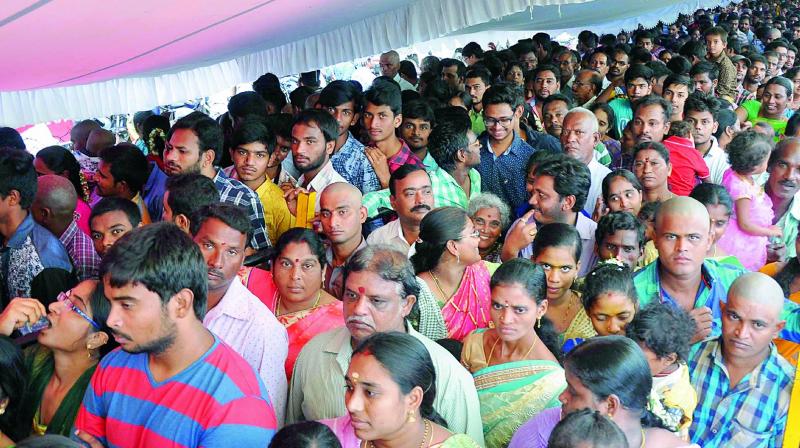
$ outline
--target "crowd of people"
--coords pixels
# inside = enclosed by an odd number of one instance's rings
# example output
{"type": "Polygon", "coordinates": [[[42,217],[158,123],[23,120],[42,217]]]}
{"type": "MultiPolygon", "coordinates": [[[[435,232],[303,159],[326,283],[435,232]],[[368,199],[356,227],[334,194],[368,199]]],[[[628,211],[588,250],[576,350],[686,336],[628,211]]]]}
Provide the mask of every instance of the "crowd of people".
{"type": "Polygon", "coordinates": [[[800,4],[790,0],[740,3],[696,13],[658,29],[599,36],[580,32],[576,49],[562,47],[543,32],[501,50],[470,43],[461,50],[462,60],[425,57],[417,67],[391,50],[379,57],[381,74],[368,85],[337,79],[320,89],[318,72],[302,73],[299,88],[285,95],[276,76],[267,73],[229,101],[228,113],[215,119],[197,111],[175,121],[146,111],[133,116],[139,140],[123,143],[93,120],[78,121],[71,130],[71,147],[51,146],[30,155],[16,130],[0,131],[0,446],[99,446],[442,447],[782,447],[800,345],[800,65],[795,65],[800,39],[800,4]]]}

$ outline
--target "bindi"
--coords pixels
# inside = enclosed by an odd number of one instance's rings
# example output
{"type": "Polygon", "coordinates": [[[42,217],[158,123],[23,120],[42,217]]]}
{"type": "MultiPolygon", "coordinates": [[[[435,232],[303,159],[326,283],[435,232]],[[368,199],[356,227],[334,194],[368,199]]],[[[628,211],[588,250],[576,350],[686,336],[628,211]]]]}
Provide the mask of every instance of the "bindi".
{"type": "Polygon", "coordinates": [[[359,288],[358,286],[358,290],[359,294],[363,295],[365,292],[365,288],[360,286],[359,288]]]}

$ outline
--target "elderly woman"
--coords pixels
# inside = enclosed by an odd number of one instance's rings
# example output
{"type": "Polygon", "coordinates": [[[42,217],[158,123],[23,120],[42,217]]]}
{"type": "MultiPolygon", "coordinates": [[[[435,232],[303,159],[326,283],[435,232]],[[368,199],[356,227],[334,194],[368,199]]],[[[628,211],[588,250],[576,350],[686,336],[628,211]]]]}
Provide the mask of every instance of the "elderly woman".
{"type": "Polygon", "coordinates": [[[510,209],[506,203],[493,193],[483,193],[470,199],[468,210],[468,215],[472,219],[475,229],[480,233],[479,252],[482,260],[495,263],[501,263],[502,237],[510,222],[510,209]]]}

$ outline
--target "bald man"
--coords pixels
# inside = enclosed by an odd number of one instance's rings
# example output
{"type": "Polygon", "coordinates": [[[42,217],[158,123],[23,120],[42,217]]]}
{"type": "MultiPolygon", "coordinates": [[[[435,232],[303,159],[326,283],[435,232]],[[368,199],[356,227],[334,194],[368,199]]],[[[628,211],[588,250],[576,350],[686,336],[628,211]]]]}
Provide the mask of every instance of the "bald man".
{"type": "Polygon", "coordinates": [[[78,197],[73,185],[68,179],[57,175],[45,175],[38,178],[37,192],[31,207],[31,213],[34,220],[55,235],[66,249],[74,267],[79,281],[97,278],[100,261],[89,236],[79,230],[74,214],[78,197]]]}
{"type": "Polygon", "coordinates": [[[747,273],[736,279],[728,290],[727,303],[722,306],[722,337],[707,340],[695,346],[688,360],[691,381],[701,399],[695,409],[690,430],[691,441],[705,447],[744,446],[772,447],[780,446],[787,421],[787,414],[794,374],[792,366],[779,355],[772,341],[787,324],[781,317],[784,304],[784,292],[775,280],[761,273],[747,273]]]}
{"type": "Polygon", "coordinates": [[[323,233],[331,243],[326,251],[327,267],[325,272],[324,289],[337,298],[341,299],[343,281],[342,277],[343,267],[355,252],[366,246],[366,242],[362,234],[362,224],[366,221],[367,211],[362,205],[362,194],[356,187],[348,183],[339,182],[328,185],[322,192],[320,198],[320,219],[323,233]]]}
{"type": "Polygon", "coordinates": [[[399,75],[400,63],[399,55],[395,50],[391,50],[382,54],[381,55],[379,61],[380,68],[382,75],[391,78],[400,85],[401,90],[415,90],[415,87],[399,75]]]}
{"type": "Polygon", "coordinates": [[[583,210],[591,216],[596,207],[597,201],[601,194],[603,179],[611,172],[609,168],[599,163],[595,156],[595,148],[600,142],[600,135],[598,131],[598,122],[595,116],[590,110],[581,107],[577,107],[570,110],[564,118],[560,138],[563,150],[566,155],[579,161],[588,166],[591,176],[591,184],[583,210]]]}

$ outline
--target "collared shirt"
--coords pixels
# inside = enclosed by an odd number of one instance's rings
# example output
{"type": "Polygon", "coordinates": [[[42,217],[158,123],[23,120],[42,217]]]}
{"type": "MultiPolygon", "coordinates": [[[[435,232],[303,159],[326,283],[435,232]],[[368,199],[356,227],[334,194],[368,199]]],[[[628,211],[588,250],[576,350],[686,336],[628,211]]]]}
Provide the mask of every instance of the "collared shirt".
{"type": "Polygon", "coordinates": [[[67,251],[75,269],[76,275],[79,281],[98,278],[100,259],[94,248],[91,238],[84,233],[79,229],[74,219],[58,239],[63,245],[67,251]]]}
{"type": "Polygon", "coordinates": [[[469,170],[468,174],[470,185],[470,189],[469,198],[460,184],[446,170],[437,168],[429,173],[436,207],[455,206],[466,210],[470,199],[480,194],[481,186],[481,180],[480,175],[474,168],[469,170]]]}
{"type": "Polygon", "coordinates": [[[378,244],[390,246],[403,253],[407,253],[409,257],[416,251],[412,250],[415,245],[415,242],[413,245],[408,243],[403,234],[402,228],[399,219],[396,219],[374,231],[367,237],[367,245],[376,245],[378,244]]]}
{"type": "MultiPolygon", "coordinates": [[[[611,171],[609,168],[601,164],[593,158],[588,165],[591,177],[591,183],[587,198],[583,210],[591,216],[594,211],[597,199],[602,194],[602,183],[604,179],[611,171]]],[[[604,148],[606,147],[601,144],[604,148]]]]}
{"type": "MultiPolygon", "coordinates": [[[[352,356],[351,336],[346,326],[318,335],[306,344],[298,356],[292,376],[287,413],[287,424],[305,420],[317,420],[342,416],[347,413],[344,402],[345,376],[352,356]]],[[[447,421],[449,429],[454,433],[466,433],[483,447],[483,431],[480,414],[480,405],[472,377],[456,358],[435,342],[409,328],[408,333],[424,344],[430,354],[436,373],[436,395],[433,405],[434,409],[447,421]]]]}
{"type": "Polygon", "coordinates": [[[720,147],[716,138],[712,136],[711,139],[711,147],[703,157],[710,173],[710,180],[716,184],[721,184],[724,172],[730,167],[728,160],[727,153],[720,147]]]}
{"type": "Polygon", "coordinates": [[[475,135],[480,135],[485,132],[486,128],[482,112],[476,112],[474,109],[470,109],[468,112],[471,122],[471,128],[475,135]]]}
{"type": "Polygon", "coordinates": [[[398,83],[401,89],[401,91],[410,90],[416,90],[416,87],[404,79],[397,73],[393,79],[394,81],[398,83]]]}
{"type": "Polygon", "coordinates": [[[695,409],[690,430],[691,441],[705,447],[772,447],[781,446],[786,425],[792,385],[794,377],[792,366],[778,354],[775,345],[771,343],[770,352],[766,359],[731,388],[723,353],[721,337],[704,341],[694,346],[688,361],[692,384],[701,398],[695,409]]]}
{"type": "Polygon", "coordinates": [[[608,106],[614,111],[615,117],[615,121],[613,124],[613,129],[615,133],[614,137],[621,139],[624,130],[627,125],[633,118],[633,111],[631,101],[627,98],[619,97],[609,101],[608,106]]]}
{"type": "Polygon", "coordinates": [[[261,202],[255,192],[239,181],[228,177],[221,170],[217,169],[213,181],[215,185],[220,193],[220,202],[233,204],[245,208],[248,212],[252,227],[253,234],[250,243],[253,248],[257,250],[271,246],[269,238],[265,227],[264,212],[261,202]]]}
{"type": "Polygon", "coordinates": [[[238,277],[234,277],[228,289],[218,304],[207,312],[203,320],[204,325],[243,358],[259,375],[266,387],[280,427],[284,420],[284,412],[287,395],[287,381],[284,366],[288,353],[288,335],[285,328],[265,305],[243,285],[238,277]]]}
{"type": "Polygon", "coordinates": [[[151,171],[147,181],[143,187],[141,194],[143,198],[150,216],[153,222],[161,221],[163,210],[163,198],[166,188],[166,183],[168,176],[159,168],[155,162],[150,162],[151,171]]]}
{"type": "MultiPolygon", "coordinates": [[[[582,244],[582,250],[580,258],[581,267],[578,276],[583,277],[589,273],[597,263],[598,259],[594,249],[595,243],[595,231],[597,227],[597,223],[586,216],[582,213],[578,211],[575,227],[579,234],[582,244]]],[[[530,259],[533,254],[533,243],[520,251],[519,257],[530,259]]],[[[524,225],[519,218],[510,226],[524,225]]],[[[530,222],[534,222],[532,217],[530,222]]]]}
{"type": "Polygon", "coordinates": [[[360,142],[350,133],[348,133],[348,139],[344,144],[331,158],[331,163],[336,171],[348,182],[355,186],[364,194],[374,191],[380,190],[380,182],[371,164],[365,154],[364,145],[360,142]]]}
{"type": "Polygon", "coordinates": [[[315,206],[315,211],[319,212],[320,205],[319,204],[322,192],[329,184],[340,182],[347,182],[334,168],[331,162],[329,160],[314,177],[310,182],[306,183],[305,174],[302,174],[298,180],[298,186],[301,186],[309,191],[313,191],[317,192],[315,206]]]}
{"type": "Polygon", "coordinates": [[[386,159],[391,173],[395,171],[405,164],[412,164],[424,169],[424,165],[422,162],[412,151],[404,140],[399,139],[402,145],[399,151],[394,155],[386,159]]]}
{"type": "Polygon", "coordinates": [[[4,308],[14,297],[27,297],[39,299],[45,306],[54,301],[59,293],[68,289],[74,285],[73,268],[68,253],[59,240],[49,231],[35,222],[30,212],[7,241],[0,235],[0,309],[4,308]]]}
{"type": "MultiPolygon", "coordinates": [[[[362,204],[367,210],[367,215],[371,218],[377,216],[382,209],[392,209],[390,198],[391,194],[389,188],[380,190],[374,191],[364,195],[362,202],[362,204]]],[[[429,174],[433,171],[439,168],[438,165],[429,152],[425,156],[422,161],[424,168],[429,174]]],[[[434,189],[434,198],[436,206],[439,207],[438,202],[436,202],[436,192],[434,189]]]]}
{"type": "Polygon", "coordinates": [[[265,223],[268,235],[272,244],[275,245],[279,237],[293,226],[291,211],[290,213],[282,191],[279,186],[275,185],[270,179],[266,179],[264,183],[255,190],[262,204],[264,212],[265,223]]]}
{"type": "Polygon", "coordinates": [[[326,291],[335,297],[341,300],[343,293],[343,276],[344,266],[355,253],[367,246],[367,242],[362,235],[360,244],[341,265],[334,266],[334,254],[332,248],[329,246],[326,250],[326,258],[327,264],[323,286],[326,291]]]}
{"type": "Polygon", "coordinates": [[[507,150],[498,156],[492,151],[489,136],[485,134],[480,138],[481,144],[481,161],[476,170],[480,173],[483,190],[494,193],[504,200],[514,210],[527,201],[528,196],[525,183],[526,173],[524,172],[529,158],[536,150],[524,141],[514,132],[512,141],[507,150]]]}
{"type": "Polygon", "coordinates": [[[775,224],[782,229],[782,241],[785,245],[786,249],[786,255],[787,259],[797,256],[795,242],[798,235],[798,225],[800,222],[800,190],[794,196],[787,210],[775,224]]]}
{"type": "Polygon", "coordinates": [[[716,89],[717,94],[723,99],[727,100],[728,102],[733,103],[737,95],[737,91],[736,70],[735,66],[724,51],[715,59],[709,59],[709,61],[717,65],[719,69],[718,83],[716,89]]]}

